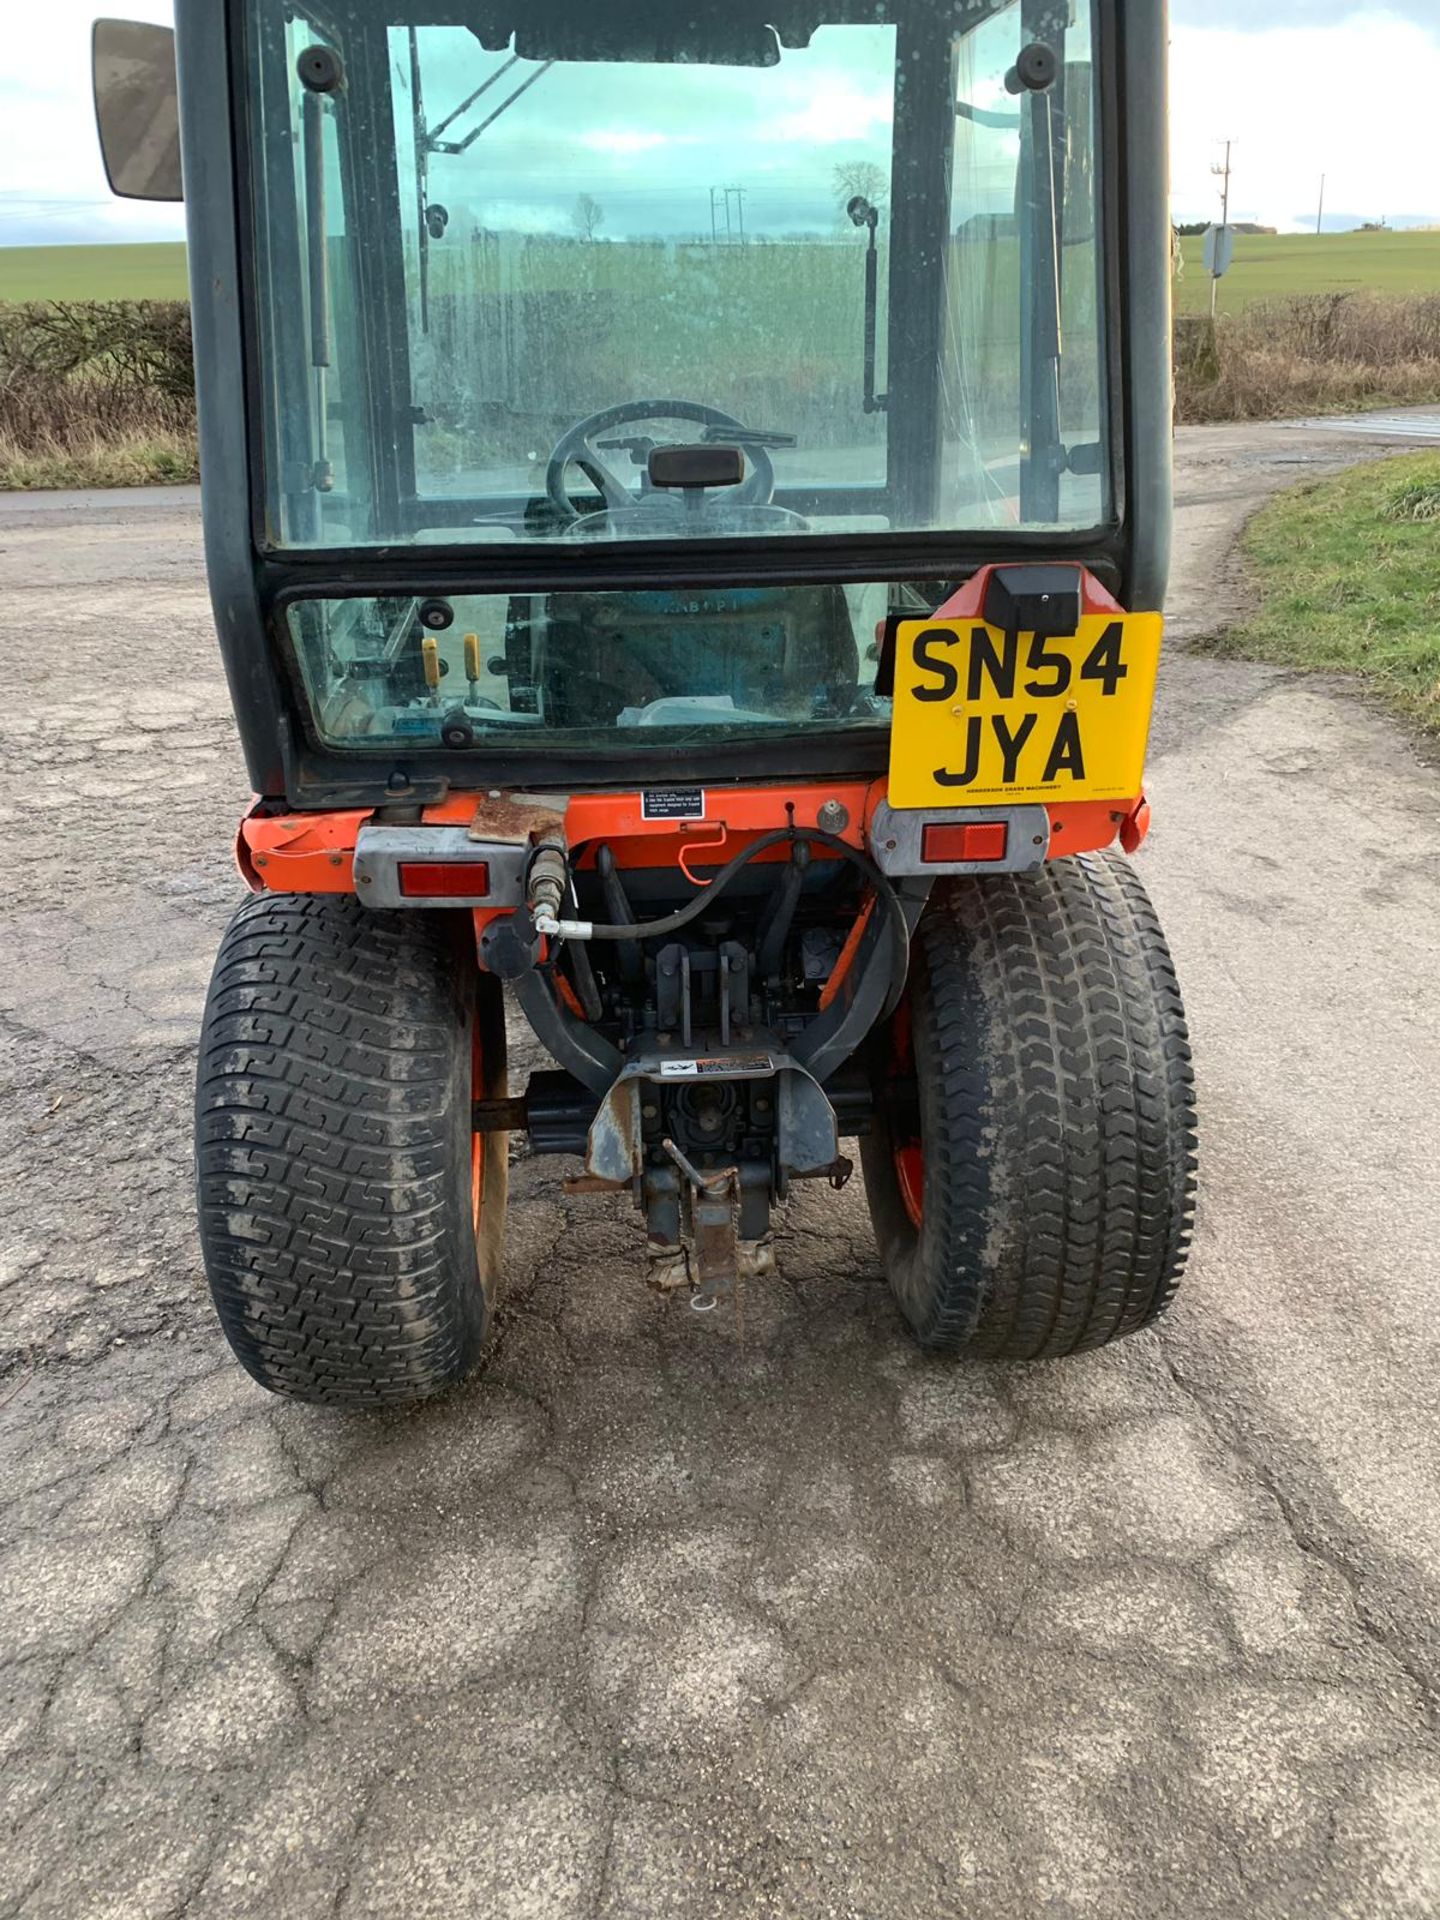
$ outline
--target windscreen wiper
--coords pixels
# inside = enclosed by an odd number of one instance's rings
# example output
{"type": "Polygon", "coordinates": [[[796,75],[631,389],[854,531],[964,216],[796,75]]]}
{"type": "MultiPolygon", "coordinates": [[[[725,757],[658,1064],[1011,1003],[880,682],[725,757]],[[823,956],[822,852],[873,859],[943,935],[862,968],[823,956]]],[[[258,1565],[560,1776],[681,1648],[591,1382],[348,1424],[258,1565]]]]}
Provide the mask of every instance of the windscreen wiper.
{"type": "Polygon", "coordinates": [[[744,448],[758,448],[777,450],[794,448],[798,443],[795,433],[740,426],[724,426],[712,425],[704,429],[699,437],[701,442],[707,444],[735,445],[744,448]]]}
{"type": "Polygon", "coordinates": [[[465,136],[458,140],[440,140],[437,133],[449,126],[504,74],[516,64],[517,56],[512,56],[446,118],[434,132],[425,137],[426,150],[453,156],[462,154],[556,63],[553,59],[542,62],[465,136]]]}
{"type": "Polygon", "coordinates": [[[425,144],[430,151],[438,150],[437,144],[441,135],[486,92],[518,63],[519,55],[511,55],[504,63],[488,76],[456,107],[425,135],[425,144]]]}
{"type": "Polygon", "coordinates": [[[433,128],[427,128],[424,111],[423,86],[417,27],[409,28],[410,60],[415,128],[420,298],[422,332],[429,333],[429,248],[431,240],[442,238],[449,219],[445,208],[428,204],[428,159],[432,152],[452,156],[462,154],[556,63],[547,60],[525,76],[501,102],[461,139],[443,139],[439,137],[520,62],[517,54],[507,59],[433,128]]]}

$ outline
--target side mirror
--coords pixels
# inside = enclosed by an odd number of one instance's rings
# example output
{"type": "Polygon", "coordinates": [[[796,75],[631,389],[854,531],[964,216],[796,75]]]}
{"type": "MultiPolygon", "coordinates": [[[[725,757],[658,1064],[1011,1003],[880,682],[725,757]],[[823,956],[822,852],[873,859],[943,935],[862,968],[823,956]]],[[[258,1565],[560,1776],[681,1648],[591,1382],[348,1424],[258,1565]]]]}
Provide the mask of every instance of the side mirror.
{"type": "Polygon", "coordinates": [[[183,200],[180,153],[174,32],[167,26],[105,18],[94,23],[92,43],[93,88],[100,147],[110,188],[117,196],[154,201],[183,200]]]}

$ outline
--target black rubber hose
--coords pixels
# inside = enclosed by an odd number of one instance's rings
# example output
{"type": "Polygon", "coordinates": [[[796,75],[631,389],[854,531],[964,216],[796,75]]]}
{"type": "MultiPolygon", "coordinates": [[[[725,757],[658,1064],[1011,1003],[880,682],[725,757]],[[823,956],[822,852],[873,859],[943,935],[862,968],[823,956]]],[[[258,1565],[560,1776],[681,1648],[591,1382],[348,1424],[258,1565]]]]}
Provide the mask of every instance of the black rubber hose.
{"type": "Polygon", "coordinates": [[[758,967],[761,977],[766,979],[778,973],[785,943],[788,937],[811,858],[810,846],[801,840],[792,848],[791,857],[767,914],[761,920],[756,950],[758,967]]]}
{"type": "Polygon", "coordinates": [[[871,882],[886,911],[892,939],[892,983],[881,1018],[887,1017],[894,1010],[904,986],[909,960],[909,930],[900,901],[891,883],[870,858],[836,836],[817,829],[785,827],[763,834],[729,861],[695,900],[668,916],[650,923],[591,924],[590,938],[611,941],[649,939],[674,933],[705,913],[715,899],[755,857],[772,846],[800,841],[825,847],[855,866],[871,882]]]}
{"type": "Polygon", "coordinates": [[[604,1009],[592,966],[584,943],[570,943],[570,960],[574,975],[574,984],[586,1018],[593,1024],[597,1024],[603,1019],[604,1009]]]}
{"type": "MultiPolygon", "coordinates": [[[[618,872],[613,852],[608,844],[601,844],[596,856],[596,867],[601,879],[606,905],[612,914],[628,915],[633,911],[618,872]]],[[[620,974],[627,983],[633,984],[643,979],[643,959],[638,942],[622,942],[619,957],[620,974]]]]}

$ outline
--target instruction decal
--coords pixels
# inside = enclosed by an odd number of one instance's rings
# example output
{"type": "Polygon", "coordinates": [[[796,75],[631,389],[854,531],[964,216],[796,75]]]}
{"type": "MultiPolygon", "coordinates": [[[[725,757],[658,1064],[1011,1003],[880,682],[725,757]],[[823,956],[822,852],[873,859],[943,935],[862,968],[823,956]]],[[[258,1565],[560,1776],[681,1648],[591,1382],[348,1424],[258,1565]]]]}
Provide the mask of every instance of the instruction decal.
{"type": "Polygon", "coordinates": [[[659,1074],[662,1079],[681,1078],[738,1078],[766,1075],[773,1071],[774,1062],[768,1054],[759,1053],[750,1055],[727,1055],[667,1060],[660,1063],[659,1074]]]}
{"type": "Polygon", "coordinates": [[[707,795],[702,787],[662,787],[644,790],[642,797],[642,817],[647,820],[679,820],[704,819],[707,795]]]}

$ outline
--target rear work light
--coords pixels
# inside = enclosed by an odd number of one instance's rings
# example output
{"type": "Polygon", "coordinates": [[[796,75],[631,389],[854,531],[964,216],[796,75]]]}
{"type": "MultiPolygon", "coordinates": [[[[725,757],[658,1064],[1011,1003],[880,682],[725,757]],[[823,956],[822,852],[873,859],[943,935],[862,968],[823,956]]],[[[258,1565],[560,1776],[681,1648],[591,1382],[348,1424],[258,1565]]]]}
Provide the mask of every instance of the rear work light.
{"type": "Polygon", "coordinates": [[[1000,861],[1005,860],[1008,843],[1008,821],[926,824],[922,834],[922,860],[926,863],[941,864],[1000,861]]]}
{"type": "Polygon", "coordinates": [[[491,888],[488,862],[456,860],[448,862],[401,861],[398,865],[399,890],[402,896],[409,898],[456,898],[473,899],[487,896],[491,888]]]}

